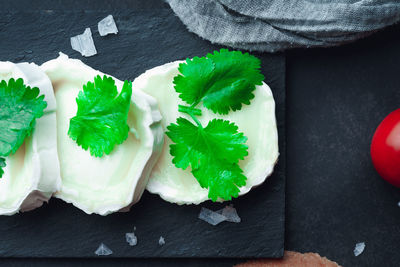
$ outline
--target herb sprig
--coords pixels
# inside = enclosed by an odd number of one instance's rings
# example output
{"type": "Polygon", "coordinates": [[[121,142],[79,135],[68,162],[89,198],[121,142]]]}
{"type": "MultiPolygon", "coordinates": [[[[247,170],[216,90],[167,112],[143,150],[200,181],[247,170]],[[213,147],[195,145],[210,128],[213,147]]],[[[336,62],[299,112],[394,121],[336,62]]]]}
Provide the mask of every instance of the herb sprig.
{"type": "Polygon", "coordinates": [[[254,96],[253,92],[257,85],[261,85],[264,77],[260,72],[261,60],[251,55],[237,51],[229,51],[225,48],[201,58],[196,57],[180,64],[178,69],[180,73],[174,79],[175,89],[181,99],[189,105],[178,105],[179,112],[188,114],[195,124],[184,118],[179,117],[176,122],[169,125],[166,135],[174,142],[170,146],[170,153],[173,157],[172,163],[178,168],[185,169],[190,166],[192,174],[198,181],[201,187],[209,189],[209,198],[214,201],[220,198],[230,201],[232,197],[237,197],[240,191],[239,187],[244,186],[247,179],[239,165],[239,161],[248,155],[246,143],[247,139],[234,123],[227,120],[213,119],[204,127],[196,117],[202,115],[202,110],[195,107],[201,104],[214,113],[227,114],[231,111],[241,110],[243,104],[249,105],[254,96]]]}
{"type": "Polygon", "coordinates": [[[69,137],[85,150],[89,149],[92,156],[101,157],[105,154],[109,155],[117,144],[122,144],[128,138],[128,134],[130,130],[127,121],[130,106],[132,91],[132,83],[129,81],[125,81],[119,94],[113,78],[104,75],[102,79],[99,75],[94,78],[94,82],[88,82],[83,87],[83,91],[80,91],[76,100],[78,108],[76,116],[71,118],[68,133],[69,137]]]}
{"type": "Polygon", "coordinates": [[[2,80],[0,83],[0,179],[4,173],[3,169],[6,165],[5,157],[15,153],[23,143],[26,137],[30,136],[35,126],[36,119],[40,118],[43,114],[44,109],[48,106],[44,99],[44,95],[39,96],[40,90],[36,87],[32,88],[25,85],[23,79],[20,78],[16,80],[12,78],[8,81],[2,80]]]}

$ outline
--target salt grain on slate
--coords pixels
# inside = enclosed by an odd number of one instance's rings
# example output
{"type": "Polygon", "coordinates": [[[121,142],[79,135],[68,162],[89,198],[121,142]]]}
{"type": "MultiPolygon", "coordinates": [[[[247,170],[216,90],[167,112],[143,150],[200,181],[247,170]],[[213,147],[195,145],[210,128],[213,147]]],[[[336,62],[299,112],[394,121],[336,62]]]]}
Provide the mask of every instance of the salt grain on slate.
{"type": "Polygon", "coordinates": [[[118,30],[112,15],[108,15],[107,17],[101,20],[98,24],[98,29],[99,33],[101,36],[105,36],[112,33],[115,34],[119,33],[118,32],[118,30]]]}
{"type": "Polygon", "coordinates": [[[222,209],[215,211],[215,212],[206,208],[202,208],[200,213],[199,215],[199,219],[203,220],[213,225],[216,225],[224,221],[239,223],[241,222],[241,218],[238,215],[236,210],[233,206],[232,204],[228,206],[227,206],[222,209]]]}
{"type": "Polygon", "coordinates": [[[238,215],[236,210],[233,206],[232,204],[220,210],[216,211],[218,213],[226,217],[226,221],[230,222],[239,223],[241,222],[241,218],[238,215]]]}
{"type": "Polygon", "coordinates": [[[165,244],[165,239],[161,236],[159,240],[159,245],[162,246],[165,244]]]}
{"type": "Polygon", "coordinates": [[[127,243],[131,246],[136,246],[137,244],[137,238],[135,234],[136,233],[131,232],[133,233],[127,233],[125,234],[126,240],[127,243]]]}
{"type": "Polygon", "coordinates": [[[214,226],[226,220],[227,218],[224,216],[218,213],[203,207],[202,207],[199,215],[198,218],[214,226]]]}
{"type": "Polygon", "coordinates": [[[109,248],[103,243],[101,243],[97,250],[95,252],[96,255],[101,256],[107,256],[112,254],[113,253],[110,248],[109,248]]]}
{"type": "Polygon", "coordinates": [[[397,205],[398,205],[399,208],[400,206],[400,200],[397,205]]]}
{"type": "Polygon", "coordinates": [[[365,248],[365,243],[363,242],[359,242],[361,243],[357,243],[354,249],[354,254],[356,257],[363,253],[363,252],[365,248]]]}
{"type": "Polygon", "coordinates": [[[70,38],[71,45],[73,50],[80,52],[82,56],[89,57],[97,54],[97,53],[92,36],[92,34],[90,28],[86,28],[83,34],[78,35],[70,38]]]}

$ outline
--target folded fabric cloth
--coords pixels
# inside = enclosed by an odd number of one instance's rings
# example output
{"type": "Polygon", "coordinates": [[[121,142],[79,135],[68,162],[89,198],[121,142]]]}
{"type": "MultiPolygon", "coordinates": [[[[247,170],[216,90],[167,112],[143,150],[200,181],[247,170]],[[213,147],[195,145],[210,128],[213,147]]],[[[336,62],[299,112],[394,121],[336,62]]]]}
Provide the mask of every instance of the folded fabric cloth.
{"type": "Polygon", "coordinates": [[[264,0],[166,0],[188,29],[211,42],[242,49],[273,52],[295,47],[332,46],[349,42],[368,35],[386,26],[394,24],[400,20],[400,0],[264,0]]]}

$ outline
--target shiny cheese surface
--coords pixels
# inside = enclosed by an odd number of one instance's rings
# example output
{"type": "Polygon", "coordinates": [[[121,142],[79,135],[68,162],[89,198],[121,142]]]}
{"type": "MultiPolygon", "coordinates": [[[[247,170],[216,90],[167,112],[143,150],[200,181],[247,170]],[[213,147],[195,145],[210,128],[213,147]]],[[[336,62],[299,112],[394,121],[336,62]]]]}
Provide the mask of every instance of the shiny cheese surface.
{"type": "MultiPolygon", "coordinates": [[[[254,92],[255,96],[250,105],[244,105],[241,110],[224,115],[215,114],[199,104],[203,115],[198,117],[204,127],[212,118],[220,118],[234,122],[248,138],[247,142],[249,155],[239,163],[248,179],[246,186],[242,187],[240,193],[241,195],[249,192],[252,187],[261,184],[272,172],[278,158],[278,137],[275,114],[275,102],[270,88],[265,84],[258,86],[254,92]]],[[[201,188],[199,184],[191,173],[190,167],[185,170],[176,168],[172,163],[172,157],[169,152],[170,139],[166,137],[161,156],[153,170],[147,187],[148,191],[159,195],[166,201],[181,204],[198,204],[208,199],[208,189],[201,188]]],[[[165,130],[170,123],[175,123],[179,116],[191,120],[189,116],[178,112],[178,104],[186,105],[174,90],[173,79],[178,73],[178,66],[181,61],[176,61],[149,70],[134,80],[133,87],[146,93],[157,99],[162,117],[162,124],[165,130]]]]}
{"type": "MultiPolygon", "coordinates": [[[[127,139],[120,145],[116,145],[111,153],[102,157],[95,157],[78,145],[68,136],[68,132],[70,119],[76,115],[77,108],[76,99],[79,92],[88,81],[93,81],[95,76],[104,74],[86,65],[79,60],[71,59],[62,54],[58,59],[45,63],[42,67],[50,78],[53,84],[57,101],[57,125],[58,153],[60,161],[62,182],[61,190],[56,193],[56,197],[60,198],[75,205],[87,213],[94,213],[106,215],[124,208],[138,201],[143,191],[148,178],[148,168],[153,166],[148,164],[153,154],[162,143],[162,137],[155,140],[155,135],[162,135],[162,127],[151,126],[162,118],[150,105],[155,101],[141,92],[133,92],[130,109],[128,116],[128,124],[131,130],[127,139]]],[[[119,92],[122,88],[123,82],[114,78],[119,92]]]]}
{"type": "Polygon", "coordinates": [[[57,156],[56,123],[56,103],[51,82],[41,69],[36,65],[32,63],[22,63],[16,64],[9,62],[0,62],[0,80],[5,80],[23,78],[25,85],[32,87],[39,87],[41,95],[44,95],[47,106],[42,117],[36,120],[36,126],[32,133],[15,153],[6,158],[6,165],[3,176],[0,180],[0,215],[11,215],[21,211],[27,211],[39,207],[50,198],[53,193],[60,188],[59,162],[57,156]]]}

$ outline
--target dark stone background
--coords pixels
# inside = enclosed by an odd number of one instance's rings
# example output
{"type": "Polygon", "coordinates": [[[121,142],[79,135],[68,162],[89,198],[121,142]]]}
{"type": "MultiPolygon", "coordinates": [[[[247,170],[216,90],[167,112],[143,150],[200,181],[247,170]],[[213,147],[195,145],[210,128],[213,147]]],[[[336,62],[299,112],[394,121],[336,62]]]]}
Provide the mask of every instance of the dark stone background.
{"type": "MultiPolygon", "coordinates": [[[[400,199],[400,191],[381,180],[372,167],[369,154],[369,146],[374,130],[382,119],[389,113],[400,106],[400,26],[392,26],[370,37],[341,47],[320,49],[297,49],[286,52],[287,68],[286,76],[287,86],[287,179],[286,238],[285,249],[303,252],[316,252],[345,266],[398,266],[400,262],[400,211],[397,203],[400,199]],[[361,241],[366,242],[366,248],[363,254],[355,258],[353,252],[354,244],[361,241]]],[[[244,261],[239,259],[174,259],[104,260],[40,260],[11,260],[2,261],[9,266],[17,266],[29,263],[35,266],[41,266],[45,264],[66,266],[70,264],[79,265],[95,264],[99,266],[115,265],[156,266],[160,265],[175,266],[230,266],[234,263],[244,261]]],[[[55,9],[62,3],[72,10],[76,6],[61,0],[36,2],[36,8],[55,9]]],[[[161,4],[156,0],[147,2],[140,7],[147,8],[161,4]]],[[[89,8],[93,6],[93,1],[81,1],[81,8],[89,8]]],[[[110,4],[111,7],[127,7],[129,1],[110,4]]],[[[17,4],[26,3],[31,7],[28,1],[15,1],[7,7],[21,7],[17,4]]]]}
{"type": "Polygon", "coordinates": [[[287,52],[287,176],[287,202],[286,249],[300,251],[312,251],[317,252],[345,266],[400,266],[400,207],[396,206],[400,199],[400,190],[383,181],[373,168],[369,152],[369,148],[374,131],[384,117],[394,110],[400,108],[400,28],[398,24],[386,29],[368,38],[341,47],[325,49],[295,50],[287,52]],[[355,244],[362,241],[367,243],[364,253],[358,257],[354,257],[353,250],[355,244]]]}
{"type": "MultiPolygon", "coordinates": [[[[166,202],[156,195],[145,193],[141,201],[132,207],[130,213],[117,213],[104,217],[93,215],[89,216],[61,200],[51,199],[46,207],[30,212],[0,218],[0,257],[98,257],[93,253],[102,241],[114,251],[110,257],[132,257],[136,258],[153,257],[282,257],[284,249],[285,209],[285,84],[285,58],[282,54],[256,54],[262,61],[262,73],[266,76],[265,80],[273,90],[276,103],[276,113],[279,131],[280,158],[274,172],[265,183],[239,199],[232,201],[242,219],[241,224],[223,223],[215,227],[197,219],[201,206],[191,205],[180,206],[166,202]],[[132,231],[135,225],[139,244],[133,248],[127,245],[124,234],[132,231]],[[165,238],[166,244],[161,247],[157,244],[161,235],[165,238]]],[[[107,6],[102,10],[56,10],[47,8],[24,10],[0,11],[0,38],[1,40],[0,59],[16,62],[27,61],[39,64],[57,57],[59,51],[80,59],[88,65],[122,79],[132,80],[150,68],[187,57],[200,56],[221,48],[189,33],[170,9],[165,7],[161,1],[159,8],[137,7],[132,1],[129,8],[109,11],[107,6]],[[84,58],[70,47],[70,36],[82,33],[86,27],[91,27],[98,54],[92,57],[84,58]],[[100,37],[97,32],[97,23],[110,13],[114,14],[119,30],[119,34],[100,37]]],[[[216,210],[228,204],[206,202],[200,205],[216,210]]]]}

